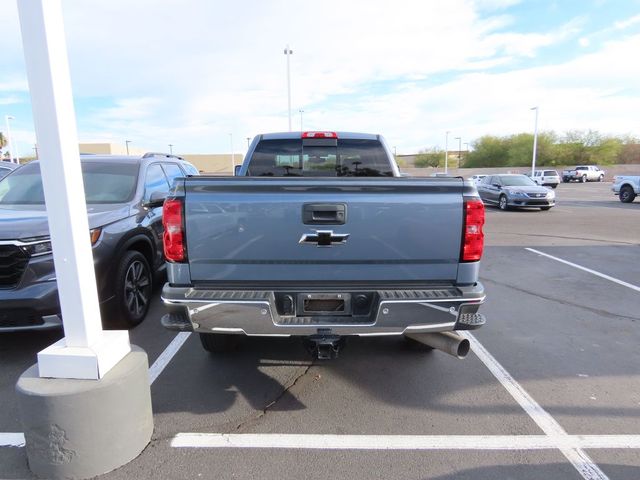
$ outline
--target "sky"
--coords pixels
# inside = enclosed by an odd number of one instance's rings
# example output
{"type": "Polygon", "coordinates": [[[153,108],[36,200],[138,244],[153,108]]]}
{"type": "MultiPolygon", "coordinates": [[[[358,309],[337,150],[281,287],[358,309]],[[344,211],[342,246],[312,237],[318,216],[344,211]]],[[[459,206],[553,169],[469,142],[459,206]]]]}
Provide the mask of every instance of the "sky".
{"type": "MultiPolygon", "coordinates": [[[[398,154],[410,154],[425,148],[444,148],[447,130],[450,149],[469,144],[484,134],[503,135],[534,131],[535,106],[539,106],[539,129],[559,131],[595,129],[607,134],[640,135],[640,0],[523,1],[513,0],[365,0],[308,2],[285,0],[134,0],[62,0],[79,141],[130,144],[149,151],[167,151],[171,143],[175,154],[245,152],[248,138],[260,133],[288,130],[286,44],[293,52],[290,58],[292,130],[301,130],[356,131],[382,134],[398,154]]],[[[0,131],[5,131],[4,115],[12,115],[11,130],[21,156],[33,155],[35,137],[16,0],[0,0],[0,131]]]]}

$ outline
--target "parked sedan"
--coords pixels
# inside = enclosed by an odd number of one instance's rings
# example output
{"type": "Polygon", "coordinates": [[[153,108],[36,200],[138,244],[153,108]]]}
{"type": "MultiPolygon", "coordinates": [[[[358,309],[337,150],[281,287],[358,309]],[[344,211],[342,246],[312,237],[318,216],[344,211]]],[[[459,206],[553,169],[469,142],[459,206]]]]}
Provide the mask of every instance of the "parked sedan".
{"type": "MultiPolygon", "coordinates": [[[[147,154],[141,157],[83,156],[81,160],[90,231],[86,233],[91,239],[98,291],[105,326],[132,327],[143,321],[149,308],[155,274],[164,269],[162,241],[162,204],[174,178],[198,173],[194,166],[177,157],[157,154],[147,154]]],[[[0,181],[0,332],[37,329],[58,328],[61,324],[59,300],[39,163],[35,161],[19,168],[0,181]]]]}
{"type": "Polygon", "coordinates": [[[539,208],[542,210],[548,210],[555,205],[555,194],[552,190],[538,185],[526,175],[507,174],[501,175],[493,175],[485,177],[477,187],[479,195],[485,204],[498,206],[502,210],[506,210],[510,208],[539,208]]]}

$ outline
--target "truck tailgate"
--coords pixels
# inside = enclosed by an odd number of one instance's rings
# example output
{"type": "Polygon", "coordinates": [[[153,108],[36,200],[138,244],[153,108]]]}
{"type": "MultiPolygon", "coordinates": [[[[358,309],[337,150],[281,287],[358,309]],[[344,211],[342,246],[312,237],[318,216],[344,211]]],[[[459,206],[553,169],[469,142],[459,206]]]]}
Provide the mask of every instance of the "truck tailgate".
{"type": "Polygon", "coordinates": [[[364,179],[304,178],[190,177],[184,183],[187,254],[192,283],[291,283],[411,281],[415,282],[452,281],[456,279],[460,254],[463,216],[463,179],[369,178],[364,179]]]}

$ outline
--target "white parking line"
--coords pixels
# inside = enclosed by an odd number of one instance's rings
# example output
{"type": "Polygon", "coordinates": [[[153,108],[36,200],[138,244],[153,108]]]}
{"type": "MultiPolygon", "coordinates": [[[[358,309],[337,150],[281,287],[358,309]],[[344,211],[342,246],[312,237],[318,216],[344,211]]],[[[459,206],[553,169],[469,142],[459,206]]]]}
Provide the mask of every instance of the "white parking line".
{"type": "Polygon", "coordinates": [[[149,369],[149,383],[151,386],[190,336],[192,332],[179,332],[161,354],[152,365],[149,369]]]}
{"type": "Polygon", "coordinates": [[[599,277],[634,290],[640,293],[640,287],[624,281],[615,278],[610,276],[582,266],[568,261],[531,248],[524,248],[526,250],[551,259],[570,266],[592,274],[599,277]]]}
{"type": "Polygon", "coordinates": [[[5,432],[7,433],[0,433],[0,447],[24,447],[25,443],[25,438],[23,433],[5,432]]]}
{"type": "Polygon", "coordinates": [[[538,435],[372,435],[290,434],[234,434],[212,433],[179,433],[171,440],[170,445],[175,448],[253,448],[276,449],[315,449],[338,450],[506,450],[577,449],[583,448],[602,449],[614,448],[623,449],[640,449],[640,435],[564,435],[560,436],[538,435]]]}
{"type": "MultiPolygon", "coordinates": [[[[557,421],[538,404],[506,370],[484,347],[470,332],[458,332],[470,341],[472,350],[498,380],[546,435],[552,438],[560,439],[570,437],[557,421]]],[[[608,478],[592,460],[581,447],[567,447],[560,444],[558,448],[585,480],[604,480],[608,478]]]]}

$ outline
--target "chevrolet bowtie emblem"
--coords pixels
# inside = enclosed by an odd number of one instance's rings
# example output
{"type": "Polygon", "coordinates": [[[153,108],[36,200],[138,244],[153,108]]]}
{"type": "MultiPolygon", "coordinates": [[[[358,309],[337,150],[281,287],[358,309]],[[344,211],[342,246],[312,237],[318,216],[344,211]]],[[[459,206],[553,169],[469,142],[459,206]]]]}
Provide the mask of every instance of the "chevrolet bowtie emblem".
{"type": "Polygon", "coordinates": [[[318,230],[314,233],[303,234],[299,241],[300,244],[304,244],[315,245],[319,247],[329,247],[335,245],[341,245],[345,244],[350,234],[337,234],[330,230],[318,230]]]}

